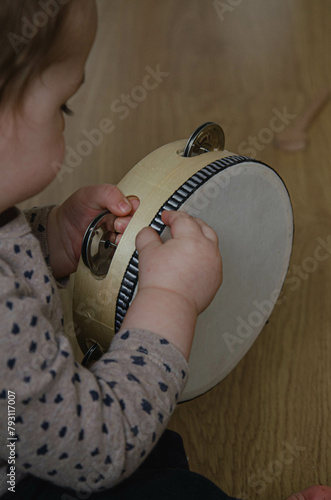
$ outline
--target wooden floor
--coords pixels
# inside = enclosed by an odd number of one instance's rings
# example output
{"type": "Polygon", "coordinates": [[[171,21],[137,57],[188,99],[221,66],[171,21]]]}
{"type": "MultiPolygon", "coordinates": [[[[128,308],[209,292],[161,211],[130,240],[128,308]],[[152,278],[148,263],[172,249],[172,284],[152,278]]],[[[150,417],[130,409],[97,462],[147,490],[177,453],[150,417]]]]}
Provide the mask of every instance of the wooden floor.
{"type": "Polygon", "coordinates": [[[59,203],[81,186],[101,182],[117,183],[140,159],[163,144],[188,137],[198,125],[206,121],[216,121],[224,127],[228,151],[250,154],[272,166],[282,177],[290,191],[295,217],[295,238],[289,276],[284,286],[282,304],[276,307],[268,323],[249,352],[236,368],[214,389],[197,399],[180,405],[169,426],[182,434],[192,470],[207,476],[229,494],[251,499],[284,499],[292,493],[313,484],[331,484],[331,258],[331,164],[330,159],[331,101],[309,129],[310,144],[306,151],[292,154],[277,150],[273,144],[272,120],[276,111],[297,115],[312,97],[331,85],[331,67],[329,51],[331,46],[331,10],[329,0],[218,0],[99,0],[99,32],[87,66],[86,83],[70,104],[76,115],[67,121],[66,135],[69,153],[62,174],[41,194],[23,205],[59,203]],[[98,128],[103,118],[112,119],[114,131],[105,135],[100,144],[91,147],[88,155],[82,156],[83,131],[98,128]],[[156,87],[143,94],[137,89],[148,72],[147,66],[164,72],[156,87]],[[119,104],[123,94],[131,95],[130,104],[119,104]],[[248,152],[250,136],[258,138],[248,152]]]}

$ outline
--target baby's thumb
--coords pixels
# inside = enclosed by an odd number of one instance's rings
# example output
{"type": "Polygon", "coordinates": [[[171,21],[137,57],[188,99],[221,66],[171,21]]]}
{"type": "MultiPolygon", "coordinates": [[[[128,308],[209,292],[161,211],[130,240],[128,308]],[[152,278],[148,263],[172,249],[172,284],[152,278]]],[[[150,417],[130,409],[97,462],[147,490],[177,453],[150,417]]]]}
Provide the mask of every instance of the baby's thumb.
{"type": "Polygon", "coordinates": [[[153,245],[154,247],[155,248],[163,244],[160,237],[154,229],[150,227],[145,227],[137,234],[136,239],[136,247],[139,255],[139,253],[145,248],[148,246],[153,245]]]}

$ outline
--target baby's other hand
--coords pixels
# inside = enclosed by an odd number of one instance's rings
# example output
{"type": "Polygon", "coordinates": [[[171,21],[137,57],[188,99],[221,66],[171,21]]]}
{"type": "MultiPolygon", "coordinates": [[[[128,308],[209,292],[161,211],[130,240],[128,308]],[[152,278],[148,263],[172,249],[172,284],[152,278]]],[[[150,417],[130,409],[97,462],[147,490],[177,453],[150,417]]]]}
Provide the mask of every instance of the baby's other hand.
{"type": "Polygon", "coordinates": [[[100,185],[88,186],[81,188],[71,195],[61,206],[53,208],[50,212],[47,227],[47,235],[52,269],[55,276],[60,277],[73,273],[77,267],[81,252],[82,241],[86,230],[91,221],[103,210],[107,209],[115,215],[114,227],[116,232],[120,233],[116,239],[117,243],[139,205],[139,199],[131,196],[128,200],[124,195],[116,186],[108,184],[102,184],[100,185]]]}

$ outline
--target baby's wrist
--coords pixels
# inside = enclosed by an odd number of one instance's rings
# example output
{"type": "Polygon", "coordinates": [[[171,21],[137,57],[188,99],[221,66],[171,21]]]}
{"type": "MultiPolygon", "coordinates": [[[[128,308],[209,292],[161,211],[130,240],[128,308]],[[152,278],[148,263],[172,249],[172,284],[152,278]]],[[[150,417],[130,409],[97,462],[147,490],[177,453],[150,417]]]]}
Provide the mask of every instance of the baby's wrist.
{"type": "Polygon", "coordinates": [[[196,322],[198,314],[196,308],[192,302],[173,291],[156,287],[139,288],[137,294],[129,308],[122,325],[124,329],[137,328],[153,332],[165,338],[179,349],[186,359],[188,360],[194,334],[196,322]]]}

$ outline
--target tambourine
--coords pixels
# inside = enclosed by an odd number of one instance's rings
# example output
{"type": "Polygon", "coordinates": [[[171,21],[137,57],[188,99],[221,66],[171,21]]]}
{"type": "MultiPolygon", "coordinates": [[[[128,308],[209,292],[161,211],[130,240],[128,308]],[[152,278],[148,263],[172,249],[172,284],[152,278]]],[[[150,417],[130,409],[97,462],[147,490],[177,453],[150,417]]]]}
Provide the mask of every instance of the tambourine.
{"type": "Polygon", "coordinates": [[[209,307],[199,316],[189,362],[190,376],[180,401],[185,401],[201,395],[219,383],[240,361],[261,332],[271,313],[280,293],[288,268],[292,249],[293,233],[293,216],[290,198],[282,179],[272,168],[252,158],[236,155],[224,150],[224,133],[219,125],[209,122],[198,128],[189,139],[174,142],[157,149],[142,160],[123,178],[117,187],[127,196],[138,196],[140,204],[117,246],[113,215],[107,211],[100,213],[87,228],[82,247],[82,254],[76,274],[73,303],[73,315],[77,330],[77,339],[85,356],[84,364],[108,350],[113,336],[118,332],[138,286],[139,272],[139,258],[135,246],[135,237],[144,226],[152,226],[164,241],[171,237],[169,228],[162,223],[161,214],[163,210],[182,210],[205,221],[217,233],[223,262],[223,283],[209,307]]]}

